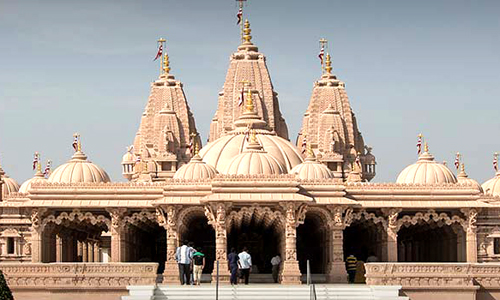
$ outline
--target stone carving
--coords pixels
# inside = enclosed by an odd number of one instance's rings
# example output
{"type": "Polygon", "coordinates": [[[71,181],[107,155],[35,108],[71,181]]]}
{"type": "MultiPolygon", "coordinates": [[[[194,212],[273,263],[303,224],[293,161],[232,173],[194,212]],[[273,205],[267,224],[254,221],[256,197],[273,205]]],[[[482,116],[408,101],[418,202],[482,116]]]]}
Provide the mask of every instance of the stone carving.
{"type": "Polygon", "coordinates": [[[429,209],[426,213],[418,212],[413,216],[406,215],[401,218],[397,221],[397,232],[403,225],[407,227],[418,224],[420,220],[427,223],[437,222],[435,223],[439,226],[448,225],[452,225],[453,223],[457,223],[461,225],[466,229],[466,221],[462,218],[456,215],[455,215],[450,218],[447,213],[443,213],[437,214],[434,209],[429,209]]]}
{"type": "Polygon", "coordinates": [[[462,209],[462,211],[467,217],[467,221],[465,226],[464,227],[467,233],[473,233],[475,234],[477,230],[477,224],[476,226],[477,220],[478,212],[476,209],[472,208],[470,209],[462,209]]]}
{"type": "Polygon", "coordinates": [[[2,266],[2,270],[7,280],[8,284],[11,288],[27,287],[32,288],[54,289],[69,288],[92,288],[109,289],[124,288],[130,285],[155,285],[156,281],[156,272],[158,265],[154,263],[108,263],[104,264],[100,263],[59,263],[55,264],[27,263],[10,263],[10,264],[2,266]]]}
{"type": "Polygon", "coordinates": [[[329,206],[328,208],[330,211],[332,215],[332,220],[329,224],[330,227],[335,228],[343,229],[351,224],[354,218],[353,209],[349,207],[339,206],[329,206]]]}
{"type": "Polygon", "coordinates": [[[60,226],[64,221],[68,221],[72,222],[74,221],[81,222],[86,221],[93,225],[99,224],[103,224],[109,228],[113,224],[108,218],[103,215],[95,215],[90,212],[84,213],[77,209],[73,209],[70,213],[66,212],[62,212],[56,217],[53,213],[45,218],[42,223],[42,228],[49,223],[54,223],[60,226]]]}
{"type": "Polygon", "coordinates": [[[176,209],[172,206],[168,206],[167,209],[167,213],[166,224],[165,228],[167,231],[167,238],[170,239],[177,239],[177,230],[176,223],[177,225],[176,218],[176,209]]]}
{"type": "Polygon", "coordinates": [[[32,209],[31,214],[31,220],[32,228],[36,230],[41,229],[39,228],[43,229],[42,224],[42,215],[48,210],[44,208],[38,208],[36,209],[32,209]]]}
{"type": "Polygon", "coordinates": [[[294,249],[286,249],[286,260],[290,261],[291,260],[293,261],[297,259],[296,252],[296,250],[294,249]]]}
{"type": "Polygon", "coordinates": [[[32,252],[31,249],[31,244],[32,243],[28,242],[24,244],[23,249],[23,255],[28,256],[30,256],[32,252]]]}
{"type": "Polygon", "coordinates": [[[166,228],[167,224],[166,219],[164,212],[164,211],[161,207],[157,207],[156,210],[156,216],[158,224],[162,227],[166,228]]]}
{"type": "Polygon", "coordinates": [[[115,233],[120,231],[125,225],[123,221],[123,215],[125,214],[126,210],[125,208],[108,208],[107,210],[109,213],[111,217],[111,224],[110,229],[115,232],[115,233]]]}
{"type": "Polygon", "coordinates": [[[205,206],[205,215],[208,219],[208,223],[213,226],[214,229],[216,234],[216,238],[226,238],[226,212],[224,204],[218,203],[219,204],[215,204],[216,210],[214,213],[212,206],[208,205],[205,206]]]}

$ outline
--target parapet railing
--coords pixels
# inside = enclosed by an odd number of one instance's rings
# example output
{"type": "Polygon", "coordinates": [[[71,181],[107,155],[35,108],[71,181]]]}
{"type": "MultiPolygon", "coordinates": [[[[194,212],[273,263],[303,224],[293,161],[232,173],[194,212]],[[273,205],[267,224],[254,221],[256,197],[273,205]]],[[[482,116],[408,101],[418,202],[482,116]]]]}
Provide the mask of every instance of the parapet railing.
{"type": "Polygon", "coordinates": [[[16,289],[71,289],[88,288],[113,289],[124,289],[128,286],[133,285],[156,285],[158,263],[1,263],[0,267],[6,278],[9,287],[16,289]]]}

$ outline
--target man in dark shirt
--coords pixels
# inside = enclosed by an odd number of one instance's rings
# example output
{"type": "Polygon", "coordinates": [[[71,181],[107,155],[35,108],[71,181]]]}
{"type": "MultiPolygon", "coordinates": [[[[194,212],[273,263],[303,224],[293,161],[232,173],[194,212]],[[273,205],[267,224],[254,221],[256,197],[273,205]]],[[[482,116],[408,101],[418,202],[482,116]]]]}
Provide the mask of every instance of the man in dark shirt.
{"type": "Polygon", "coordinates": [[[237,280],[238,262],[239,258],[234,247],[233,247],[228,255],[228,266],[231,273],[230,280],[231,284],[237,284],[237,280]]]}

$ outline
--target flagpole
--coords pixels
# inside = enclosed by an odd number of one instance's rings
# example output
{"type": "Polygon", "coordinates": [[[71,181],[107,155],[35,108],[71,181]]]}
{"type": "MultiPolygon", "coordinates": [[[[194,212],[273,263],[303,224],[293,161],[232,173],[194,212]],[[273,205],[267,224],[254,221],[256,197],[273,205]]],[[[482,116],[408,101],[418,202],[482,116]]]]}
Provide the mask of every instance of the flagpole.
{"type": "MultiPolygon", "coordinates": [[[[320,51],[323,50],[323,56],[325,52],[325,45],[327,45],[328,41],[326,39],[322,38],[319,40],[320,46],[320,51]]],[[[325,69],[325,65],[324,62],[325,62],[324,58],[322,58],[321,63],[322,70],[322,74],[323,74],[325,69]]]]}
{"type": "Polygon", "coordinates": [[[241,12],[240,30],[240,35],[241,43],[245,42],[244,41],[244,37],[243,39],[244,33],[244,24],[243,19],[244,21],[243,14],[243,8],[244,4],[242,4],[248,0],[237,0],[235,1],[239,2],[239,9],[241,12]]]}
{"type": "MultiPolygon", "coordinates": [[[[163,38],[159,38],[158,41],[158,47],[162,46],[162,52],[166,51],[164,50],[165,46],[164,43],[167,41],[163,38]]],[[[163,52],[162,55],[160,57],[160,75],[162,75],[163,69],[163,52]]]]}

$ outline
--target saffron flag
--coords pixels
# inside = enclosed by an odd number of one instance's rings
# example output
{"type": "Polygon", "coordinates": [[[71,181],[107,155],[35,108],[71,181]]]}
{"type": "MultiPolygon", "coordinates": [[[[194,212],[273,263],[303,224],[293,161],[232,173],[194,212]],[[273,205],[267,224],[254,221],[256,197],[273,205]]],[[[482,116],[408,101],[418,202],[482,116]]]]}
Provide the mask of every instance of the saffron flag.
{"type": "Polygon", "coordinates": [[[321,49],[318,55],[318,57],[320,60],[322,65],[323,65],[324,49],[324,47],[321,47],[321,49]]]}
{"type": "Polygon", "coordinates": [[[241,92],[239,99],[238,106],[241,106],[243,104],[244,100],[244,90],[242,87],[241,92]]]}
{"type": "Polygon", "coordinates": [[[37,153],[34,154],[33,165],[33,170],[35,170],[37,166],[39,159],[39,154],[37,153]]]}
{"type": "Polygon", "coordinates": [[[158,49],[156,56],[154,60],[155,61],[160,57],[162,56],[163,52],[163,43],[160,43],[158,49]]]}
{"type": "Polygon", "coordinates": [[[416,143],[417,148],[417,154],[419,155],[421,154],[422,146],[422,138],[419,134],[417,144],[416,143]]]}
{"type": "Polygon", "coordinates": [[[78,150],[78,137],[76,136],[74,136],[74,140],[73,141],[72,146],[75,152],[78,150]]]}
{"type": "Polygon", "coordinates": [[[237,25],[241,24],[242,20],[243,13],[242,8],[240,8],[237,14],[237,25]]]}

